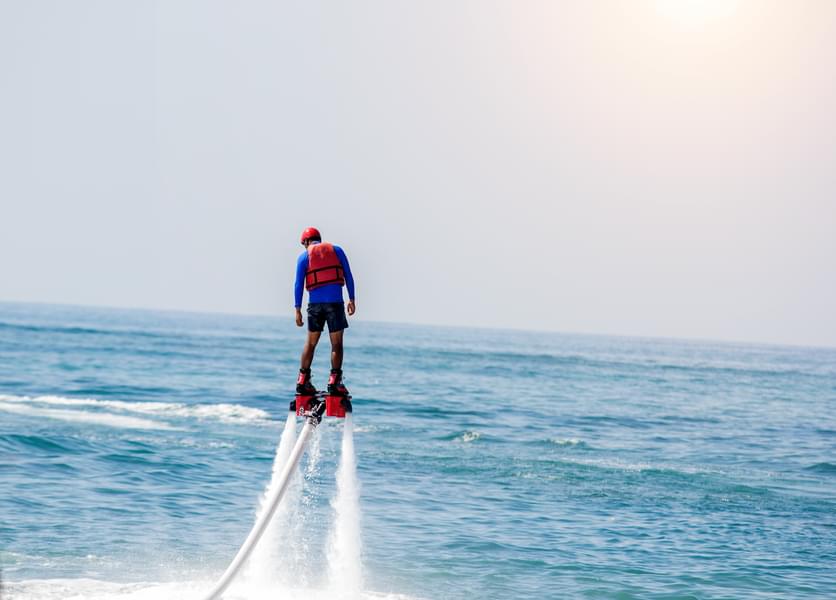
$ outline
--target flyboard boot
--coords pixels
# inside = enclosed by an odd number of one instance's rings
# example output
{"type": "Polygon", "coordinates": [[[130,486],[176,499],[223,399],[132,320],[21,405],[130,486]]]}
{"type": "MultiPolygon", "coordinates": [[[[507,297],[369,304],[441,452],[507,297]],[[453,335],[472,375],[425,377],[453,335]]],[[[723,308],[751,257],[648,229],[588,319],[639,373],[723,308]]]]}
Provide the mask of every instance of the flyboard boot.
{"type": "Polygon", "coordinates": [[[342,369],[331,369],[329,380],[327,387],[327,392],[329,396],[349,396],[349,393],[342,381],[342,369]]]}
{"type": "Polygon", "coordinates": [[[309,367],[306,369],[300,369],[296,386],[296,396],[294,402],[291,403],[291,410],[295,411],[298,415],[302,415],[309,410],[311,403],[317,399],[319,393],[311,381],[311,371],[309,367]]]}
{"type": "Polygon", "coordinates": [[[311,368],[304,369],[300,368],[299,375],[297,380],[296,391],[297,395],[310,396],[314,396],[318,393],[311,381],[311,368]]]}
{"type": "Polygon", "coordinates": [[[326,404],[326,415],[336,417],[345,417],[346,412],[352,413],[351,396],[348,390],[342,382],[342,369],[332,369],[330,375],[327,387],[326,404]]]}

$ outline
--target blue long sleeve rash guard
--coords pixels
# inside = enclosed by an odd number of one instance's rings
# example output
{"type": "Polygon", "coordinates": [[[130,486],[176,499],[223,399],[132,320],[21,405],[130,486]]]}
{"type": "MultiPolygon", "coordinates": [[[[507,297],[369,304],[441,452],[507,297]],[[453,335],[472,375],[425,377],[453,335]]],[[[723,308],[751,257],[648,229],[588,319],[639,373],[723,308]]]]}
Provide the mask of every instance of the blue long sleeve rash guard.
{"type": "MultiPolygon", "coordinates": [[[[309,303],[343,303],[342,286],[338,282],[310,290],[308,299],[309,303]]],[[[295,308],[301,308],[304,288],[304,283],[308,265],[308,253],[306,249],[298,258],[295,283],[295,308]]],[[[339,259],[343,269],[346,286],[350,300],[355,300],[354,282],[347,257],[342,249],[334,244],[334,249],[339,259]]]]}

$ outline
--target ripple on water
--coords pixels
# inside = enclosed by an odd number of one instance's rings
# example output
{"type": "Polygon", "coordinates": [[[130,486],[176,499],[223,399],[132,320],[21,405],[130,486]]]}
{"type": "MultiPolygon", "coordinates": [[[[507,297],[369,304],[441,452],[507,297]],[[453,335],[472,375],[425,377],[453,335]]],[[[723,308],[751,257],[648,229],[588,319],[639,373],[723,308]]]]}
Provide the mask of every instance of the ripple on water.
{"type": "Polygon", "coordinates": [[[829,462],[822,462],[810,466],[805,469],[807,471],[819,474],[836,477],[836,464],[829,462]]]}

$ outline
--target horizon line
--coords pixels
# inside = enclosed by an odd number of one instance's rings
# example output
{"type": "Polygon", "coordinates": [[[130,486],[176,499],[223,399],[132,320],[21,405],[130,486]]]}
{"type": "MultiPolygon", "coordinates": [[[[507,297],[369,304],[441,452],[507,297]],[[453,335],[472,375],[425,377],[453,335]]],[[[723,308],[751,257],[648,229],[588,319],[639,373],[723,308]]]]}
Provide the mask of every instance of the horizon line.
{"type": "MultiPolygon", "coordinates": [[[[612,333],[547,329],[532,329],[521,327],[503,327],[483,325],[458,325],[443,323],[396,321],[385,320],[366,320],[372,324],[382,324],[418,327],[434,327],[438,328],[543,334],[554,334],[558,335],[634,339],[650,341],[673,341],[695,343],[706,343],[743,346],[766,346],[786,348],[801,348],[827,350],[836,350],[836,345],[795,343],[789,342],[759,341],[736,339],[723,339],[695,337],[682,337],[659,335],[612,333]]],[[[280,313],[242,312],[232,312],[224,310],[216,310],[131,306],[118,306],[103,304],[82,304],[67,302],[11,300],[0,299],[0,305],[11,304],[122,311],[169,313],[180,313],[190,315],[271,318],[292,320],[292,316],[285,316],[280,313]]]]}

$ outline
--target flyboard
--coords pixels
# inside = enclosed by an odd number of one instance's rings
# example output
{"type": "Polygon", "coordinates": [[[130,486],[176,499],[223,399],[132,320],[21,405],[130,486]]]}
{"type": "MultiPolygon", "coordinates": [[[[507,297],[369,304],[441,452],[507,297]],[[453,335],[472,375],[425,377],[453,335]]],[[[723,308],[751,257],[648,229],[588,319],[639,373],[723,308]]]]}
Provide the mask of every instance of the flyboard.
{"type": "Polygon", "coordinates": [[[228,567],[209,594],[203,597],[203,600],[219,600],[249,557],[271,521],[288,486],[289,481],[299,462],[312,432],[321,422],[323,416],[342,418],[352,411],[351,396],[327,395],[321,392],[316,395],[297,395],[295,400],[291,401],[289,409],[305,419],[305,423],[281,473],[278,484],[266,500],[265,508],[255,523],[243,544],[228,567]]]}

